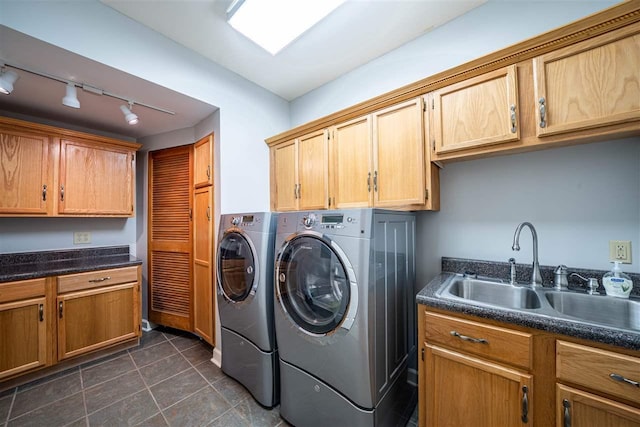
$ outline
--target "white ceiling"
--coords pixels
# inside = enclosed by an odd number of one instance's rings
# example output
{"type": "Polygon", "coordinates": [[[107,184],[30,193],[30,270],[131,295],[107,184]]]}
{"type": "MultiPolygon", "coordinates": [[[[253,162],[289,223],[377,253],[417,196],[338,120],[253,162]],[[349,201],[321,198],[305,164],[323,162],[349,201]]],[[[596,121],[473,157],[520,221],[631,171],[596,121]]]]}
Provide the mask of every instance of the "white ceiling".
{"type": "MultiPolygon", "coordinates": [[[[319,24],[312,28],[274,57],[231,28],[226,22],[226,9],[232,0],[100,0],[105,4],[158,32],[288,100],[294,99],[382,55],[481,4],[487,0],[348,0],[319,24]]],[[[75,109],[63,106],[64,84],[18,70],[20,77],[11,96],[0,96],[0,111],[36,117],[135,139],[193,126],[214,112],[216,107],[49,44],[0,25],[0,60],[56,76],[61,76],[175,112],[171,115],[137,106],[133,109],[142,119],[136,127],[127,125],[119,108],[123,101],[78,90],[81,109],[75,109]]]]}
{"type": "Polygon", "coordinates": [[[233,29],[226,21],[226,10],[233,0],[175,0],[153,1],[127,0],[100,0],[105,4],[192,50],[231,70],[287,100],[292,100],[408,42],[481,4],[487,0],[348,0],[328,16],[274,56],[267,52],[233,29]]]}

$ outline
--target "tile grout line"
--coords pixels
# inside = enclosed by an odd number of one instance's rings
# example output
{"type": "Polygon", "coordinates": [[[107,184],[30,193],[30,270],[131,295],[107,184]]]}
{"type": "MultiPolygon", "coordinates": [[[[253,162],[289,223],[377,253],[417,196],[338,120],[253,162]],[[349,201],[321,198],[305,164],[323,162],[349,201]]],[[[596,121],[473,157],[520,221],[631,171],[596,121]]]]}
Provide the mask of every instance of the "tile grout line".
{"type": "MultiPolygon", "coordinates": [[[[129,357],[130,357],[136,370],[140,376],[142,380],[146,390],[152,398],[152,399],[158,410],[163,419],[168,426],[170,426],[170,423],[168,421],[155,397],[141,372],[140,373],[140,368],[133,358],[129,352],[129,357]]],[[[146,421],[156,416],[158,414],[155,414],[140,423],[136,424],[140,425],[146,421]]],[[[166,337],[163,333],[163,335],[166,340],[166,337]]],[[[172,357],[173,355],[166,357],[172,357]]],[[[164,360],[163,358],[159,360],[164,360]]],[[[147,366],[149,365],[144,365],[147,366]]]]}
{"type": "Polygon", "coordinates": [[[10,418],[12,410],[13,410],[13,406],[15,402],[18,387],[15,387],[13,392],[12,394],[11,403],[10,403],[8,412],[5,420],[4,423],[5,426],[8,426],[8,423],[11,418],[10,418]]]}
{"type": "Polygon", "coordinates": [[[85,416],[84,415],[85,421],[85,426],[89,427],[88,411],[87,410],[86,398],[84,382],[82,372],[83,374],[82,364],[79,368],[81,389],[85,416]]]}

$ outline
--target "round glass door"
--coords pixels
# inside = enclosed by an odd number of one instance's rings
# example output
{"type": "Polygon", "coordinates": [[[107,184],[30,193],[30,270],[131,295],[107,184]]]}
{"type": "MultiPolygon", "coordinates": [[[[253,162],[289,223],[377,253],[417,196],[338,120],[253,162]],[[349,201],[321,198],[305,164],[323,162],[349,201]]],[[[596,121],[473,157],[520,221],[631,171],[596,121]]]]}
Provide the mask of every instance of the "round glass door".
{"type": "Polygon", "coordinates": [[[296,324],[305,330],[317,334],[327,334],[339,326],[345,315],[350,297],[350,284],[343,264],[334,251],[328,244],[318,238],[306,236],[298,236],[289,241],[280,255],[278,262],[276,276],[280,301],[286,311],[296,324]]]}
{"type": "Polygon", "coordinates": [[[223,238],[220,243],[218,250],[218,274],[220,287],[225,296],[230,300],[236,302],[240,302],[246,299],[252,292],[255,293],[254,285],[255,279],[255,261],[253,251],[247,239],[241,234],[237,232],[229,232],[223,238]]]}

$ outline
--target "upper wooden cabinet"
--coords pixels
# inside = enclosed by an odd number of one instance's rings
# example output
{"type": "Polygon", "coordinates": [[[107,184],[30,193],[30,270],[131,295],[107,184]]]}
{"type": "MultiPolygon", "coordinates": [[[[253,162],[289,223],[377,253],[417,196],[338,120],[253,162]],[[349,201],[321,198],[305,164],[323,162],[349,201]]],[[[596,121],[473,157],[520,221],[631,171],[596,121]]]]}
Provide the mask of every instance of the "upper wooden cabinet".
{"type": "Polygon", "coordinates": [[[431,97],[432,121],[432,147],[436,155],[513,141],[517,141],[520,137],[518,94],[516,65],[512,65],[435,91],[431,97]]]}
{"type": "Polygon", "coordinates": [[[97,146],[89,142],[62,139],[60,143],[60,166],[58,212],[63,215],[84,215],[133,216],[133,195],[134,191],[133,180],[133,154],[131,150],[112,147],[97,146]]]}
{"type": "Polygon", "coordinates": [[[287,142],[271,149],[271,173],[272,177],[271,188],[272,210],[277,211],[303,210],[310,209],[325,209],[329,207],[328,190],[328,152],[327,141],[328,135],[326,130],[319,130],[287,142]]]}
{"type": "Polygon", "coordinates": [[[53,183],[50,156],[50,138],[45,135],[14,128],[6,127],[0,122],[0,190],[0,214],[13,215],[45,215],[51,213],[53,205],[52,201],[53,183]]]}
{"type": "Polygon", "coordinates": [[[627,122],[640,119],[640,25],[631,25],[535,58],[533,62],[536,109],[536,132],[539,137],[627,122]]]}
{"type": "Polygon", "coordinates": [[[213,173],[212,175],[213,168],[212,164],[213,160],[213,135],[208,135],[194,144],[194,187],[197,188],[209,185],[213,185],[213,173]]]}
{"type": "Polygon", "coordinates": [[[134,153],[141,145],[14,119],[0,117],[0,187],[0,216],[94,216],[129,217],[134,215],[134,153]]]}

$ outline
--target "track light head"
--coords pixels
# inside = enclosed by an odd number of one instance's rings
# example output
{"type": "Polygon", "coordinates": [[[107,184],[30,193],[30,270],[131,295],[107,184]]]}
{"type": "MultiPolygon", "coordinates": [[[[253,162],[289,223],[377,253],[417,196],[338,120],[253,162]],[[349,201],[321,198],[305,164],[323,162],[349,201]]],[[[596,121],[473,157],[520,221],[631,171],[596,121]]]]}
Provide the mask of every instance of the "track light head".
{"type": "Polygon", "coordinates": [[[66,94],[62,100],[62,104],[69,107],[78,109],[80,107],[80,103],[77,97],[77,92],[76,87],[73,83],[68,83],[66,87],[66,94]]]}
{"type": "Polygon", "coordinates": [[[19,75],[15,72],[11,70],[4,71],[0,71],[0,93],[9,95],[13,90],[13,84],[19,79],[19,75]]]}
{"type": "Polygon", "coordinates": [[[133,103],[129,101],[129,108],[125,105],[121,105],[120,108],[123,113],[128,124],[133,125],[137,124],[139,120],[137,115],[132,112],[131,109],[133,107],[133,103]]]}

